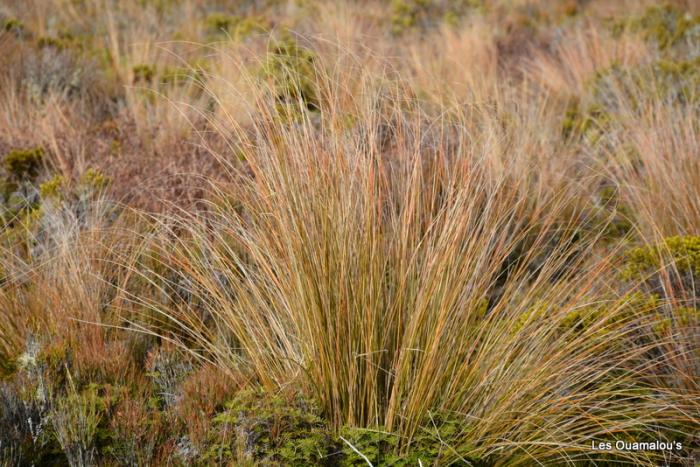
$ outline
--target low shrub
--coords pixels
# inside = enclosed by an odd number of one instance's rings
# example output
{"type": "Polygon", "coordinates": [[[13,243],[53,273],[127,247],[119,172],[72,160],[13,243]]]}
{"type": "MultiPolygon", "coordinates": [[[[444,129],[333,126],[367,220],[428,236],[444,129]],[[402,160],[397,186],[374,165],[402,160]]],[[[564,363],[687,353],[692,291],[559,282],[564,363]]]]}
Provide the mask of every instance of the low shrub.
{"type": "Polygon", "coordinates": [[[4,167],[9,176],[17,181],[28,180],[32,180],[37,177],[42,166],[45,154],[43,148],[39,147],[21,150],[19,149],[10,151],[4,158],[4,167]]]}
{"type": "Polygon", "coordinates": [[[288,38],[276,42],[272,45],[262,66],[261,73],[263,78],[269,82],[277,104],[280,115],[294,115],[299,107],[309,110],[318,110],[320,105],[316,82],[315,54],[310,50],[301,46],[294,39],[288,38]]]}
{"type": "MultiPolygon", "coordinates": [[[[231,434],[231,445],[225,449],[238,463],[257,462],[267,465],[316,465],[323,464],[328,456],[331,443],[328,427],[322,418],[319,408],[311,401],[297,394],[286,396],[266,393],[260,389],[249,389],[237,393],[233,400],[226,404],[226,410],[215,417],[213,421],[231,434]]],[[[209,457],[218,453],[216,446],[208,453],[209,457]]]]}
{"type": "Polygon", "coordinates": [[[205,18],[204,22],[205,28],[209,37],[213,38],[230,37],[235,40],[239,40],[244,39],[256,33],[261,33],[269,29],[269,25],[267,21],[264,17],[256,16],[247,16],[227,15],[223,13],[213,13],[205,18]]]}

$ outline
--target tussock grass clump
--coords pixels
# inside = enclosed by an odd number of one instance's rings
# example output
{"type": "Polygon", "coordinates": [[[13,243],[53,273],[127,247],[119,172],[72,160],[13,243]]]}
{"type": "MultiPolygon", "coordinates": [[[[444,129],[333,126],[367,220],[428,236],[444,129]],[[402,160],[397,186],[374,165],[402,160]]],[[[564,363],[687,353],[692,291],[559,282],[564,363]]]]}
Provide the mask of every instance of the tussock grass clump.
{"type": "MultiPolygon", "coordinates": [[[[592,441],[617,436],[650,440],[660,432],[687,437],[696,426],[672,391],[655,380],[656,358],[649,358],[649,342],[639,337],[655,318],[648,307],[604,289],[611,270],[608,258],[594,254],[597,233],[577,201],[595,188],[557,184],[555,169],[536,167],[528,155],[510,146],[487,146],[491,133],[475,125],[471,115],[459,114],[450,121],[434,120],[396,95],[365,89],[355,102],[353,126],[334,124],[343,114],[334,102],[322,104],[316,119],[297,101],[302,120],[291,126],[275,117],[269,106],[258,107],[261,117],[252,132],[234,126],[232,144],[243,153],[247,166],[234,184],[214,187],[212,211],[203,218],[187,217],[174,223],[180,234],[164,251],[159,240],[154,248],[170,260],[159,266],[163,293],[179,295],[176,308],[164,308],[155,300],[138,300],[145,313],[175,328],[164,336],[232,374],[248,368],[269,392],[293,382],[318,401],[334,433],[345,427],[375,427],[392,435],[376,455],[407,456],[430,436],[436,444],[426,462],[502,462],[525,465],[532,461],[601,460],[589,448],[592,441]],[[658,400],[668,400],[667,410],[658,411],[658,400]],[[449,425],[450,441],[440,438],[449,425]],[[444,424],[436,414],[449,414],[444,424]],[[185,283],[186,296],[176,292],[185,283]]],[[[626,452],[619,455],[638,463],[654,463],[655,453],[626,452]]],[[[527,128],[509,127],[508,137],[532,145],[527,128]]],[[[496,114],[477,117],[507,125],[510,115],[496,114]]]]}

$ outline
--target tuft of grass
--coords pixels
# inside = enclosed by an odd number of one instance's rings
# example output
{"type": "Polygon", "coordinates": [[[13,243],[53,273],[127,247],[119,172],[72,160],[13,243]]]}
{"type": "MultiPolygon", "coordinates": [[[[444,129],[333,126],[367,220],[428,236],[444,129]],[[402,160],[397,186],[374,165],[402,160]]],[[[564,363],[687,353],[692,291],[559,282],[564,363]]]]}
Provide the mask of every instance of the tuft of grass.
{"type": "MultiPolygon", "coordinates": [[[[166,250],[153,246],[170,260],[142,273],[161,277],[164,293],[180,295],[176,311],[151,300],[139,301],[147,312],[159,317],[157,332],[169,323],[175,330],[162,336],[230,373],[249,367],[268,392],[296,381],[319,401],[334,433],[344,427],[379,427],[396,438],[392,445],[382,447],[377,455],[409,456],[423,433],[441,434],[430,414],[447,412],[460,422],[440,451],[439,463],[471,459],[527,465],[534,458],[547,463],[575,459],[602,460],[589,450],[591,441],[623,436],[652,440],[659,430],[689,438],[695,423],[665,384],[655,380],[657,361],[638,339],[656,318],[642,299],[639,306],[628,295],[600,294],[601,285],[611,280],[609,258],[591,255],[598,235],[586,230],[587,218],[576,205],[581,193],[569,185],[541,184],[521,175],[527,163],[497,150],[483,153],[465,141],[492,136],[469,130],[469,115],[457,113],[455,121],[432,120],[391,93],[381,107],[356,108],[354,126],[328,124],[339,114],[334,107],[320,108],[319,123],[307,116],[291,126],[274,118],[274,110],[263,105],[257,110],[265,115],[248,141],[244,129],[233,130],[251,175],[214,190],[215,210],[204,220],[188,216],[176,223],[181,234],[166,250]],[[660,399],[668,401],[668,411],[655,410],[660,399]],[[179,284],[186,284],[186,297],[177,292],[179,284]]],[[[654,463],[654,453],[618,453],[630,462],[654,463]]],[[[508,125],[508,115],[493,115],[501,125],[508,125]]],[[[528,129],[512,127],[524,142],[528,129]]]]}

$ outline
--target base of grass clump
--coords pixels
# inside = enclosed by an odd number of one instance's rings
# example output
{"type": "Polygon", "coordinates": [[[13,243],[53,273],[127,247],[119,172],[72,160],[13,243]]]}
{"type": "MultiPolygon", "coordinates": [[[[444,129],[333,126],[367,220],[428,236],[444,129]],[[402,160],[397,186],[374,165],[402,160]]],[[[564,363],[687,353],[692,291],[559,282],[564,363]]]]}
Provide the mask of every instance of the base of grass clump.
{"type": "MultiPolygon", "coordinates": [[[[321,465],[329,454],[330,442],[329,430],[321,417],[319,409],[313,402],[298,395],[285,396],[266,393],[258,389],[240,391],[226,406],[225,410],[214,418],[214,423],[218,425],[222,431],[232,433],[230,441],[223,449],[230,457],[238,462],[258,462],[268,465],[321,465]]],[[[209,449],[209,455],[221,452],[222,445],[216,445],[209,449]]]]}
{"type": "Polygon", "coordinates": [[[239,465],[265,465],[332,466],[343,467],[367,465],[368,461],[375,465],[407,466],[422,465],[442,465],[447,461],[452,465],[488,465],[479,459],[471,456],[472,446],[453,446],[449,443],[461,432],[462,422],[458,419],[435,416],[415,438],[408,449],[400,451],[399,436],[379,427],[372,428],[342,427],[339,432],[334,432],[324,417],[318,405],[311,400],[299,394],[271,394],[261,389],[246,389],[237,393],[234,398],[225,404],[225,409],[213,418],[213,423],[217,428],[217,435],[212,438],[202,454],[201,460],[232,461],[239,465]]]}

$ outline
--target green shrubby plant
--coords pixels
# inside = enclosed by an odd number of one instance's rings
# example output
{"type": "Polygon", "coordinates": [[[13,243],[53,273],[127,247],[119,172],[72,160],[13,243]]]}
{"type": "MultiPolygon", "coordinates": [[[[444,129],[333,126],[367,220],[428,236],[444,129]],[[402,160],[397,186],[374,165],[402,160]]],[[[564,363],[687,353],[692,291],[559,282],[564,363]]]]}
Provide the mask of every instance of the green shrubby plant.
{"type": "Polygon", "coordinates": [[[619,130],[619,122],[631,114],[641,114],[646,111],[651,103],[659,102],[669,106],[684,106],[695,110],[700,92],[700,20],[672,5],[651,6],[643,15],[617,23],[614,29],[619,34],[628,29],[639,33],[657,49],[650,59],[633,65],[624,65],[617,63],[598,71],[588,84],[585,95],[573,98],[566,111],[563,122],[563,135],[567,137],[583,135],[589,144],[606,142],[608,136],[619,130]]]}
{"type": "Polygon", "coordinates": [[[147,84],[151,83],[156,73],[155,66],[148,64],[139,64],[132,67],[132,76],[133,74],[132,82],[135,84],[147,84]]]}
{"type": "Polygon", "coordinates": [[[72,49],[78,52],[83,52],[86,45],[84,41],[79,37],[68,31],[59,31],[58,34],[49,36],[42,36],[37,39],[37,46],[39,49],[46,48],[53,48],[57,50],[72,49]]]}
{"type": "Polygon", "coordinates": [[[597,195],[602,217],[601,223],[605,226],[602,241],[614,240],[627,237],[633,228],[633,213],[629,205],[625,204],[620,195],[619,188],[611,185],[603,185],[597,195]]]}
{"type": "Polygon", "coordinates": [[[270,28],[268,22],[264,17],[258,16],[247,16],[229,15],[222,13],[212,13],[204,19],[204,25],[209,37],[214,38],[230,37],[236,40],[244,39],[254,34],[264,32],[270,28]]]}
{"type": "Polygon", "coordinates": [[[431,3],[431,0],[392,0],[391,4],[392,8],[392,14],[391,18],[392,26],[392,31],[396,34],[413,27],[417,24],[421,16],[426,14],[427,10],[431,3]]]}
{"type": "Polygon", "coordinates": [[[644,38],[651,42],[662,51],[668,51],[675,48],[682,48],[695,57],[700,51],[700,16],[694,16],[689,12],[683,11],[678,7],[668,3],[649,7],[641,16],[617,23],[615,27],[618,33],[626,26],[634,31],[642,34],[644,38]]]}
{"type": "Polygon", "coordinates": [[[427,26],[434,26],[443,21],[448,25],[454,27],[458,25],[462,17],[471,12],[485,10],[485,2],[481,0],[392,0],[390,4],[391,10],[391,32],[396,35],[418,28],[426,29],[427,26]]]}
{"type": "Polygon", "coordinates": [[[630,249],[627,253],[627,261],[623,276],[628,279],[646,279],[661,272],[663,268],[672,265],[678,273],[687,274],[693,277],[700,276],[700,237],[692,236],[676,236],[667,238],[657,245],[643,246],[630,249]]]}
{"type": "Polygon", "coordinates": [[[18,19],[14,18],[4,18],[0,24],[2,25],[1,30],[5,32],[10,33],[14,35],[18,38],[23,38],[26,34],[26,29],[24,23],[18,19]]]}
{"type": "Polygon", "coordinates": [[[94,193],[100,193],[108,187],[111,181],[111,179],[99,170],[93,168],[89,168],[80,176],[80,186],[85,189],[94,193]]]}
{"type": "Polygon", "coordinates": [[[693,236],[675,236],[663,239],[660,243],[631,248],[625,252],[624,263],[620,274],[623,280],[636,284],[641,283],[641,288],[651,306],[653,313],[649,320],[652,334],[646,338],[655,344],[665,371],[663,378],[669,385],[682,391],[696,391],[700,370],[696,363],[700,357],[700,313],[697,290],[700,274],[700,238],[693,236]]]}
{"type": "Polygon", "coordinates": [[[605,134],[612,120],[612,116],[606,107],[597,103],[584,106],[579,99],[572,99],[566,109],[562,124],[562,134],[564,138],[575,140],[581,140],[590,145],[596,145],[605,134]]]}
{"type": "Polygon", "coordinates": [[[462,417],[447,413],[439,414],[433,413],[425,422],[424,427],[416,434],[409,447],[402,451],[398,450],[399,442],[398,435],[386,432],[381,427],[371,428],[355,428],[345,427],[340,431],[342,452],[343,456],[338,465],[345,466],[358,466],[367,465],[367,459],[374,465],[405,467],[420,465],[427,466],[431,465],[480,466],[490,464],[474,454],[474,447],[458,441],[461,434],[468,428],[462,417]]]}
{"type": "Polygon", "coordinates": [[[678,328],[696,332],[700,327],[700,309],[695,307],[679,306],[671,309],[665,318],[657,321],[653,326],[653,331],[660,337],[664,337],[669,334],[673,336],[678,328]]]}
{"type": "Polygon", "coordinates": [[[698,71],[698,58],[691,61],[683,60],[669,60],[661,59],[649,64],[640,65],[631,69],[614,66],[598,74],[592,85],[593,105],[597,105],[610,112],[618,112],[626,110],[639,111],[643,109],[646,103],[654,99],[666,102],[672,105],[692,105],[700,95],[700,75],[698,71]]]}
{"type": "Polygon", "coordinates": [[[12,150],[3,158],[3,170],[0,174],[0,216],[1,224],[0,239],[5,246],[20,245],[26,246],[29,240],[26,233],[32,230],[36,224],[39,217],[37,210],[40,204],[39,193],[35,186],[36,181],[43,166],[44,158],[44,152],[43,148],[38,147],[24,150],[12,150]]]}
{"type": "Polygon", "coordinates": [[[105,405],[99,396],[95,387],[90,386],[80,391],[76,387],[71,387],[68,394],[55,400],[50,412],[50,416],[55,435],[63,450],[70,465],[78,467],[94,465],[97,456],[96,441],[99,426],[104,415],[105,405]]]}
{"type": "Polygon", "coordinates": [[[681,307],[688,305],[697,306],[698,300],[697,286],[700,282],[700,237],[690,236],[675,236],[666,238],[658,244],[642,246],[629,249],[626,253],[626,260],[621,273],[622,278],[628,281],[641,281],[645,290],[670,300],[680,302],[681,307]]]}
{"type": "Polygon", "coordinates": [[[65,101],[69,101],[80,97],[105,98],[100,93],[104,91],[102,78],[103,70],[95,66],[89,55],[83,51],[79,40],[66,37],[47,37],[39,40],[36,49],[32,49],[27,53],[20,70],[22,76],[21,87],[31,101],[36,105],[44,104],[52,99],[59,98],[65,101]]]}
{"type": "MultiPolygon", "coordinates": [[[[700,63],[697,58],[692,60],[676,59],[660,59],[630,67],[615,64],[596,73],[589,83],[585,95],[571,99],[565,110],[562,121],[562,136],[571,141],[580,141],[591,147],[609,147],[619,144],[619,140],[613,138],[622,130],[622,123],[629,119],[631,115],[639,115],[648,111],[650,105],[657,103],[672,106],[685,107],[691,112],[695,111],[700,93],[700,63]]],[[[609,197],[602,193],[601,200],[609,197]]],[[[634,150],[626,145],[625,150],[634,150]]]]}
{"type": "Polygon", "coordinates": [[[33,180],[38,175],[44,159],[44,149],[39,147],[22,150],[11,150],[4,158],[4,167],[9,176],[17,181],[28,180],[33,180]]]}
{"type": "Polygon", "coordinates": [[[103,429],[107,441],[100,450],[104,458],[116,460],[120,465],[139,466],[158,465],[158,461],[165,461],[162,457],[168,451],[171,438],[177,433],[177,429],[172,420],[167,413],[158,410],[157,404],[147,397],[144,388],[133,388],[115,403],[111,416],[103,429]]]}
{"type": "MultiPolygon", "coordinates": [[[[238,462],[254,462],[269,465],[323,465],[330,453],[330,433],[318,407],[311,401],[298,394],[288,397],[266,393],[259,389],[241,390],[226,406],[226,410],[216,416],[213,421],[232,434],[231,444],[227,451],[238,462]]],[[[209,452],[209,456],[218,454],[219,446],[215,445],[209,452]]]]}
{"type": "Polygon", "coordinates": [[[64,177],[59,175],[55,175],[50,179],[40,184],[39,189],[40,194],[42,198],[46,200],[50,199],[61,200],[66,183],[64,177]]]}
{"type": "Polygon", "coordinates": [[[16,377],[12,382],[0,382],[0,465],[38,465],[42,463],[50,464],[61,460],[61,448],[49,434],[50,422],[48,418],[46,404],[34,397],[28,397],[17,387],[30,384],[26,377],[16,377]]]}
{"type": "Polygon", "coordinates": [[[176,404],[178,396],[178,387],[188,374],[192,372],[193,368],[192,362],[178,352],[170,352],[160,348],[153,350],[146,363],[147,376],[152,380],[155,399],[161,408],[169,407],[176,404]]]}
{"type": "Polygon", "coordinates": [[[316,60],[315,55],[312,51],[302,46],[292,38],[285,38],[272,44],[260,71],[262,78],[268,82],[271,90],[274,94],[278,115],[287,119],[292,119],[302,109],[311,111],[320,109],[320,98],[316,83],[317,79],[316,60]]]}
{"type": "Polygon", "coordinates": [[[159,80],[162,85],[183,85],[191,83],[202,83],[205,75],[205,64],[199,64],[194,67],[189,68],[187,67],[167,67],[162,70],[159,80]]]}

